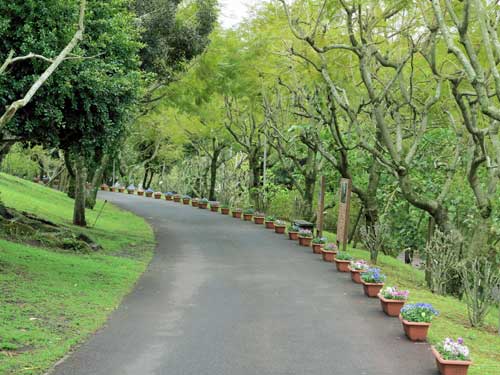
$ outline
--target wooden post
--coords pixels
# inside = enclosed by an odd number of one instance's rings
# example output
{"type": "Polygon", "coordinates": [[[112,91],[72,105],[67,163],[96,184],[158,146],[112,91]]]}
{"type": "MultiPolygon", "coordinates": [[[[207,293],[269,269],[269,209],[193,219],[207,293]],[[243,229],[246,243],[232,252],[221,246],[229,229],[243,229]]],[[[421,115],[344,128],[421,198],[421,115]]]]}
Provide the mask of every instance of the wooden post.
{"type": "Polygon", "coordinates": [[[319,198],[318,204],[317,225],[317,233],[318,237],[322,237],[323,230],[324,224],[324,214],[325,200],[326,182],[326,178],[327,177],[323,176],[321,178],[321,182],[319,198]]]}
{"type": "Polygon", "coordinates": [[[340,249],[340,244],[343,244],[343,251],[347,250],[349,222],[350,218],[350,202],[352,186],[352,182],[350,179],[346,179],[342,178],[340,185],[340,197],[339,212],[337,224],[337,244],[340,249]]]}

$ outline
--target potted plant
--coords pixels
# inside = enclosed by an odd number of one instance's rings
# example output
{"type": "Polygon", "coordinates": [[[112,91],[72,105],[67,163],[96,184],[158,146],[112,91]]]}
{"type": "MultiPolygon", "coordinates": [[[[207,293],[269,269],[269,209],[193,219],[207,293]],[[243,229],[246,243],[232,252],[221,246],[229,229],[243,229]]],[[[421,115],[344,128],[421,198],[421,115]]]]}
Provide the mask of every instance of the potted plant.
{"type": "Polygon", "coordinates": [[[342,251],[339,251],[336,255],[335,259],[336,267],[337,271],[342,272],[349,272],[349,265],[352,259],[352,256],[346,252],[342,251]]]}
{"type": "Polygon", "coordinates": [[[388,316],[395,317],[399,316],[401,309],[404,305],[408,299],[409,291],[407,290],[400,290],[396,287],[387,287],[382,289],[378,295],[379,301],[380,299],[382,309],[388,316]]]}
{"type": "Polygon", "coordinates": [[[146,197],[151,198],[153,196],[154,192],[151,188],[149,188],[145,191],[146,197]]]}
{"type": "Polygon", "coordinates": [[[116,190],[115,186],[110,186],[109,189],[110,192],[115,192],[116,190]]]}
{"type": "Polygon", "coordinates": [[[220,206],[221,210],[221,214],[224,215],[228,215],[230,210],[229,206],[224,204],[220,206]]]}
{"type": "Polygon", "coordinates": [[[289,237],[290,240],[297,240],[299,239],[298,235],[299,235],[300,228],[298,226],[294,225],[289,225],[287,229],[287,230],[289,237]]]}
{"type": "Polygon", "coordinates": [[[265,218],[265,213],[256,211],[254,214],[254,223],[259,225],[264,224],[265,218]]]}
{"type": "Polygon", "coordinates": [[[323,261],[328,262],[334,262],[337,252],[337,248],[336,244],[332,243],[329,243],[324,245],[322,249],[322,253],[323,261]]]}
{"type": "Polygon", "coordinates": [[[463,338],[458,338],[456,342],[451,338],[446,338],[440,343],[431,347],[431,349],[436,359],[436,363],[441,375],[466,375],[468,371],[469,366],[472,365],[469,348],[465,345],[463,338]]]}
{"type": "Polygon", "coordinates": [[[363,289],[366,296],[371,297],[377,297],[378,294],[383,287],[386,279],[386,275],[382,274],[380,268],[373,267],[375,268],[370,268],[361,274],[361,281],[363,285],[363,289]]]}
{"type": "Polygon", "coordinates": [[[236,208],[232,210],[232,217],[237,219],[241,219],[242,213],[242,209],[240,208],[236,208]]]}
{"type": "Polygon", "coordinates": [[[161,199],[162,195],[162,193],[160,192],[155,192],[154,194],[154,198],[157,199],[161,199]]]}
{"type": "Polygon", "coordinates": [[[168,201],[172,201],[173,199],[174,194],[171,192],[166,192],[164,195],[166,200],[168,201]]]}
{"type": "Polygon", "coordinates": [[[365,272],[370,268],[368,263],[364,260],[359,260],[357,261],[351,261],[350,265],[349,266],[349,270],[351,274],[351,277],[352,281],[358,284],[361,284],[361,273],[365,272]]]}
{"type": "Polygon", "coordinates": [[[435,310],[431,304],[423,303],[417,303],[415,304],[406,304],[401,310],[399,317],[402,323],[406,336],[412,341],[426,341],[428,330],[434,317],[440,314],[435,310]]]}
{"type": "Polygon", "coordinates": [[[199,199],[197,198],[192,198],[191,203],[192,207],[199,207],[199,199]]]}
{"type": "Polygon", "coordinates": [[[107,191],[109,190],[109,186],[107,184],[103,183],[100,187],[101,190],[103,191],[107,191]]]}
{"type": "Polygon", "coordinates": [[[299,245],[307,247],[312,245],[311,244],[313,237],[312,231],[307,229],[300,229],[298,235],[299,241],[299,245]]]}
{"type": "Polygon", "coordinates": [[[265,227],[268,229],[274,229],[275,225],[276,217],[272,215],[270,215],[265,217],[265,227]]]}
{"type": "Polygon", "coordinates": [[[119,186],[118,190],[120,194],[121,193],[124,193],[125,192],[125,188],[123,186],[119,186]]]}
{"type": "Polygon", "coordinates": [[[128,186],[127,189],[127,193],[130,194],[134,194],[136,190],[135,186],[132,184],[128,186]]]}
{"type": "Polygon", "coordinates": [[[198,208],[202,209],[206,209],[208,205],[209,201],[207,200],[209,199],[204,198],[200,199],[198,204],[198,208]]]}
{"type": "Polygon", "coordinates": [[[315,237],[312,241],[312,245],[313,253],[318,254],[322,254],[322,248],[324,244],[326,244],[327,239],[324,237],[315,237]]]}
{"type": "Polygon", "coordinates": [[[213,201],[215,202],[211,202],[210,205],[211,212],[218,212],[219,210],[220,205],[219,202],[213,201]]]}
{"type": "Polygon", "coordinates": [[[144,190],[141,188],[140,187],[137,191],[137,195],[142,196],[144,196],[144,190]]]}
{"type": "Polygon", "coordinates": [[[174,194],[173,198],[174,202],[175,202],[179,203],[181,200],[181,196],[178,194],[174,194]]]}
{"type": "Polygon", "coordinates": [[[187,195],[183,195],[182,200],[184,205],[189,205],[191,200],[191,196],[187,195]]]}
{"type": "Polygon", "coordinates": [[[249,208],[243,211],[243,217],[245,221],[251,221],[254,213],[255,211],[253,209],[249,208]]]}
{"type": "Polygon", "coordinates": [[[274,227],[275,233],[282,234],[286,233],[285,232],[286,226],[286,222],[282,220],[275,220],[273,224],[274,224],[274,227]]]}

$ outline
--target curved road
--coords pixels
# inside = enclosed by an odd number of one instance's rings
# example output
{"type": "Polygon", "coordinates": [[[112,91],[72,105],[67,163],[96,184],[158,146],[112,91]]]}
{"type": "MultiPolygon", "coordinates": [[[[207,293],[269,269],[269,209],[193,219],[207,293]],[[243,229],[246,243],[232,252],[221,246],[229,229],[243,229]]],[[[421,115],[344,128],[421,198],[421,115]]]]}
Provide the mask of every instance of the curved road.
{"type": "Polygon", "coordinates": [[[336,272],[331,264],[322,262],[320,256],[261,226],[176,203],[120,194],[105,193],[101,197],[147,218],[154,226],[158,243],[154,259],[134,290],[111,317],[106,326],[54,369],[54,375],[306,375],[356,375],[437,374],[428,345],[412,343],[405,339],[399,319],[385,317],[377,300],[364,297],[361,287],[351,282],[348,275],[336,272]]]}

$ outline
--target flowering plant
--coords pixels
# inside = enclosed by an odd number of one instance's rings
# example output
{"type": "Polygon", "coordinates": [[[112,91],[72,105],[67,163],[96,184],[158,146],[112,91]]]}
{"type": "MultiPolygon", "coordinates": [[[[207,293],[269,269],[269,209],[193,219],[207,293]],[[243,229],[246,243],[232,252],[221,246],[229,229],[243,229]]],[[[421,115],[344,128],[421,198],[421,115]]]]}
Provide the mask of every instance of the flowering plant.
{"type": "Polygon", "coordinates": [[[369,269],[369,263],[364,260],[360,260],[356,261],[351,261],[350,268],[351,266],[351,269],[360,271],[364,271],[369,269]]]}
{"type": "Polygon", "coordinates": [[[337,251],[337,245],[334,243],[329,243],[324,246],[324,250],[331,251],[337,251]]]}
{"type": "Polygon", "coordinates": [[[289,225],[287,229],[289,233],[290,232],[299,232],[300,230],[300,228],[298,226],[294,225],[289,225]]]}
{"type": "Polygon", "coordinates": [[[191,196],[187,195],[183,195],[183,197],[181,198],[186,199],[191,199],[191,196]]]}
{"type": "Polygon", "coordinates": [[[395,286],[393,287],[388,287],[384,288],[381,292],[381,294],[384,298],[392,300],[406,300],[408,299],[409,291],[407,290],[400,290],[396,287],[395,286]]]}
{"type": "Polygon", "coordinates": [[[281,227],[286,226],[286,222],[282,220],[277,220],[274,222],[275,226],[277,226],[281,227]]]}
{"type": "Polygon", "coordinates": [[[226,204],[222,204],[220,207],[223,209],[228,209],[229,207],[230,206],[226,204]]]}
{"type": "Polygon", "coordinates": [[[317,244],[325,244],[327,240],[325,237],[317,237],[312,240],[312,243],[317,244]]]}
{"type": "Polygon", "coordinates": [[[242,209],[240,208],[235,208],[231,211],[236,212],[242,212],[242,209]]]}
{"type": "Polygon", "coordinates": [[[266,216],[265,221],[268,222],[274,222],[276,221],[276,217],[272,215],[268,215],[270,216],[266,216]]]}
{"type": "Polygon", "coordinates": [[[265,213],[258,211],[257,210],[254,214],[255,217],[265,217],[265,213]]]}
{"type": "Polygon", "coordinates": [[[136,187],[132,184],[128,186],[127,189],[128,190],[130,190],[131,191],[136,189],[136,187]]]}
{"type": "Polygon", "coordinates": [[[305,229],[300,229],[299,232],[299,236],[305,238],[311,238],[313,237],[312,232],[311,230],[305,229]]]}
{"type": "Polygon", "coordinates": [[[210,203],[209,202],[209,200],[207,198],[203,198],[199,200],[199,203],[206,204],[210,203]]]}
{"type": "Polygon", "coordinates": [[[166,192],[165,195],[168,196],[173,196],[174,194],[173,193],[169,191],[170,192],[166,192]]]}
{"type": "Polygon", "coordinates": [[[418,303],[416,304],[408,304],[404,306],[401,310],[401,315],[403,319],[412,322],[419,322],[430,323],[435,316],[439,315],[439,312],[433,308],[432,304],[422,303],[418,303]]]}
{"type": "Polygon", "coordinates": [[[341,260],[348,261],[352,260],[352,256],[346,252],[341,251],[337,253],[336,258],[337,260],[341,260]]]}
{"type": "Polygon", "coordinates": [[[246,208],[243,212],[244,214],[249,215],[253,215],[255,211],[253,210],[255,209],[249,208],[247,210],[246,208]]]}
{"type": "Polygon", "coordinates": [[[217,201],[214,201],[210,202],[210,205],[213,207],[219,207],[220,205],[221,204],[217,201]]]}
{"type": "Polygon", "coordinates": [[[443,359],[448,360],[457,360],[466,361],[470,360],[470,355],[469,348],[464,344],[464,340],[460,337],[455,341],[451,338],[447,338],[441,343],[435,346],[436,349],[442,357],[443,359]]]}
{"type": "Polygon", "coordinates": [[[386,279],[386,275],[382,274],[380,269],[378,268],[369,268],[368,270],[361,275],[362,280],[367,283],[384,283],[386,279]]]}
{"type": "Polygon", "coordinates": [[[148,193],[154,193],[154,190],[150,188],[149,188],[145,191],[148,193]]]}

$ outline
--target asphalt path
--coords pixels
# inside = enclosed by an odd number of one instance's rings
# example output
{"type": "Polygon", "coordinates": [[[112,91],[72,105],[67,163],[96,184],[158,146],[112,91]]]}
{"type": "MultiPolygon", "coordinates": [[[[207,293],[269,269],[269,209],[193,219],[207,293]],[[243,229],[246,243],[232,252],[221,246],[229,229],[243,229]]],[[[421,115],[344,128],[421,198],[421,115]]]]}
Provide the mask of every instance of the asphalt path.
{"type": "Polygon", "coordinates": [[[437,371],[428,345],[409,342],[405,337],[400,322],[383,314],[378,300],[365,297],[360,286],[351,282],[348,274],[337,273],[332,264],[323,262],[319,255],[262,226],[181,204],[116,193],[103,193],[100,197],[146,218],[154,227],[158,244],[153,261],[132,292],[112,315],[106,326],[52,370],[54,375],[306,375],[436,375],[437,371]]]}

